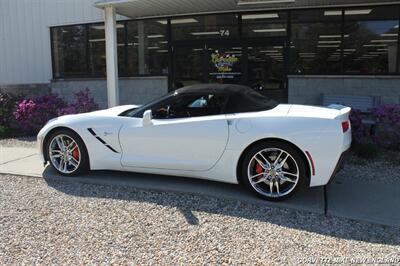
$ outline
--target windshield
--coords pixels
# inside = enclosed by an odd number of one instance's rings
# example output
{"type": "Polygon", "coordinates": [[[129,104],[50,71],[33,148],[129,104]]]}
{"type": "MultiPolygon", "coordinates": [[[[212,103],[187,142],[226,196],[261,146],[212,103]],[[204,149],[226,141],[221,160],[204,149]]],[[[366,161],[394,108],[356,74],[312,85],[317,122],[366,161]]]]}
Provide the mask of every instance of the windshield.
{"type": "Polygon", "coordinates": [[[126,111],[124,113],[120,114],[120,116],[135,117],[142,117],[144,112],[150,108],[153,105],[158,102],[161,102],[168,99],[173,96],[176,95],[175,92],[172,92],[167,94],[153,100],[148,103],[137,108],[126,111]]]}

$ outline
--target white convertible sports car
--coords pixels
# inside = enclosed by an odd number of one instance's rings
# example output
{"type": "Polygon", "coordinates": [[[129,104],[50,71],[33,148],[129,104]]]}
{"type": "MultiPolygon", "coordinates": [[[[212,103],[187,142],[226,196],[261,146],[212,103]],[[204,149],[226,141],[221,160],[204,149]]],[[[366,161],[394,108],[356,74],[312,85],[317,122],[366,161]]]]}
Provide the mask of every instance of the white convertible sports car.
{"type": "Polygon", "coordinates": [[[236,85],[204,84],[185,87],[143,106],[126,105],[89,113],[63,116],[49,121],[38,134],[38,142],[43,163],[49,162],[60,174],[70,176],[84,173],[89,170],[114,170],[200,178],[230,183],[241,183],[258,195],[269,200],[282,200],[294,194],[300,186],[319,186],[326,185],[340,167],[343,155],[351,146],[351,128],[349,120],[350,108],[334,104],[328,108],[276,103],[248,87],[236,85]]]}

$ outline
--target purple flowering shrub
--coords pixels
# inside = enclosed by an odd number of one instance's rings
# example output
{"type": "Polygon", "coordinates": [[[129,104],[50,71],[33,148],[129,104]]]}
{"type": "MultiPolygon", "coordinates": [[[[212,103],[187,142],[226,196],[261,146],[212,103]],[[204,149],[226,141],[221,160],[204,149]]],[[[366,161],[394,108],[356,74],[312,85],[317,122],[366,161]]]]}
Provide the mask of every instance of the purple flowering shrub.
{"type": "Polygon", "coordinates": [[[383,105],[374,109],[370,115],[372,119],[377,120],[377,128],[372,136],[370,126],[363,124],[361,120],[367,116],[358,110],[352,110],[350,117],[352,126],[353,142],[360,144],[374,144],[385,149],[400,150],[400,105],[383,105]]]}
{"type": "Polygon", "coordinates": [[[90,97],[90,90],[87,88],[84,90],[74,94],[75,99],[74,100],[70,105],[63,108],[59,110],[59,115],[64,115],[82,113],[90,112],[99,109],[98,105],[94,102],[94,99],[90,97]]]}
{"type": "Polygon", "coordinates": [[[0,93],[0,136],[6,135],[10,128],[12,121],[13,117],[12,114],[17,102],[17,98],[7,93],[0,93]]]}
{"type": "Polygon", "coordinates": [[[350,119],[352,128],[352,137],[355,142],[360,143],[366,143],[371,142],[372,138],[371,134],[370,133],[370,128],[362,122],[362,121],[364,117],[363,113],[359,110],[353,108],[350,115],[350,119]]]}
{"type": "Polygon", "coordinates": [[[384,105],[374,109],[373,113],[379,123],[379,127],[374,137],[375,142],[380,146],[387,149],[396,150],[400,150],[400,105],[384,105]]]}
{"type": "Polygon", "coordinates": [[[65,102],[55,94],[46,95],[30,99],[26,99],[19,102],[16,109],[13,114],[15,119],[18,123],[22,130],[26,131],[28,133],[36,132],[49,120],[58,116],[58,110],[66,106],[65,102]]]}
{"type": "Polygon", "coordinates": [[[90,91],[87,89],[74,94],[74,101],[69,105],[61,98],[56,94],[50,94],[30,99],[26,99],[19,102],[13,114],[21,129],[25,131],[25,133],[34,133],[39,131],[45,124],[48,120],[62,115],[82,113],[92,111],[98,109],[98,106],[90,96],[90,91]]]}

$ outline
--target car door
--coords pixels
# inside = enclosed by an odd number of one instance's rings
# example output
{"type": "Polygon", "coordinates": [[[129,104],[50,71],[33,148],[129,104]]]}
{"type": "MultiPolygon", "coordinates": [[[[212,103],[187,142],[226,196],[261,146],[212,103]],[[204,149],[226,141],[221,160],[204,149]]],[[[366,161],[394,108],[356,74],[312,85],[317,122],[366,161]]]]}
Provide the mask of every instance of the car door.
{"type": "Polygon", "coordinates": [[[125,167],[153,168],[175,170],[204,171],[212,168],[222,155],[225,150],[228,139],[228,127],[226,116],[220,112],[222,104],[221,97],[210,94],[196,95],[189,95],[175,95],[170,99],[162,103],[157,103],[149,109],[153,111],[153,118],[150,125],[143,125],[141,118],[134,118],[123,126],[120,132],[120,141],[123,152],[121,164],[125,167]]]}

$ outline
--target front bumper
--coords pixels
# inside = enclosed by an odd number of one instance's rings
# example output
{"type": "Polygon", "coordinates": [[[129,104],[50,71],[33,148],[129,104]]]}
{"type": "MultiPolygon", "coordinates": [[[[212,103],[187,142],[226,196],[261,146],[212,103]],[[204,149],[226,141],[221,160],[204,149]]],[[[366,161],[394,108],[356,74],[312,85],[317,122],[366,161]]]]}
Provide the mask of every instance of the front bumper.
{"type": "Polygon", "coordinates": [[[337,175],[344,167],[345,162],[349,156],[350,150],[351,149],[349,149],[342,153],[334,170],[333,173],[330,178],[328,184],[330,184],[334,179],[337,175]]]}
{"type": "Polygon", "coordinates": [[[47,162],[43,153],[44,147],[43,148],[44,142],[44,135],[43,137],[40,133],[37,137],[37,145],[38,153],[40,160],[44,163],[42,164],[46,164],[47,162]]]}

